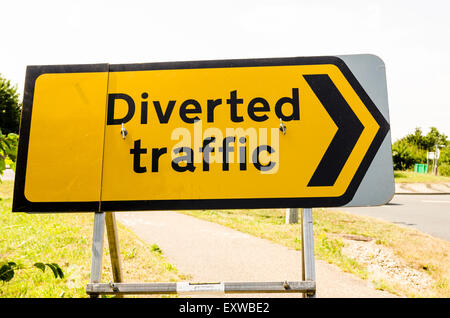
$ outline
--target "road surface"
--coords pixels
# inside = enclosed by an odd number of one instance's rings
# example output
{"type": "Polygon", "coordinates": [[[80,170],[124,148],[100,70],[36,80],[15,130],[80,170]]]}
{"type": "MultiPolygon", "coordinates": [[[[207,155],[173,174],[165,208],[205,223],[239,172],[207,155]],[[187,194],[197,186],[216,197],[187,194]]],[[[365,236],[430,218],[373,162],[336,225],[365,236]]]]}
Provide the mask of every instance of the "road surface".
{"type": "MultiPolygon", "coordinates": [[[[299,251],[216,224],[171,211],[154,211],[152,212],[124,212],[116,213],[117,220],[132,230],[142,239],[150,244],[156,244],[160,247],[170,263],[175,265],[182,274],[191,276],[190,282],[289,281],[301,281],[301,255],[299,251]]],[[[364,298],[395,297],[391,294],[375,289],[369,281],[362,280],[351,274],[343,272],[335,266],[316,259],[317,297],[341,297],[364,298]]],[[[205,297],[300,297],[301,294],[285,294],[243,294],[201,295],[205,297]]],[[[199,296],[194,294],[189,297],[199,296]]]]}
{"type": "Polygon", "coordinates": [[[417,229],[422,232],[450,241],[450,194],[440,194],[436,195],[396,195],[387,205],[374,207],[350,207],[332,208],[335,210],[345,211],[360,215],[369,216],[385,220],[397,224],[417,229]]]}

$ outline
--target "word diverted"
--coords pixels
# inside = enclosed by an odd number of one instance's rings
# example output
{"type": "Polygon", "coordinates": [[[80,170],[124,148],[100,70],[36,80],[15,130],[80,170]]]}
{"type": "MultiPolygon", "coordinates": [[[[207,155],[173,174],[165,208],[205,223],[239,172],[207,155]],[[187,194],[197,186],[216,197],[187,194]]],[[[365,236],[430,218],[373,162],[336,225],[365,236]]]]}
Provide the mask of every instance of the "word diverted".
{"type": "MultiPolygon", "coordinates": [[[[162,102],[157,100],[152,101],[156,115],[160,124],[167,124],[171,117],[175,107],[179,104],[179,116],[185,123],[192,124],[199,120],[198,115],[202,114],[206,107],[207,122],[214,123],[214,110],[218,107],[224,107],[224,102],[228,105],[230,112],[230,120],[235,123],[244,122],[244,117],[238,111],[238,105],[244,105],[244,100],[238,96],[237,89],[230,92],[229,98],[208,99],[202,108],[201,102],[194,99],[188,99],[180,103],[175,100],[168,101],[165,111],[163,109],[162,102]]],[[[126,94],[120,93],[108,94],[108,102],[107,125],[118,125],[126,123],[132,119],[135,114],[136,108],[136,104],[133,98],[126,94]],[[128,110],[125,116],[118,118],[114,118],[116,103],[119,99],[127,102],[128,110]]],[[[284,121],[299,120],[299,95],[298,88],[292,88],[292,97],[282,97],[275,103],[274,108],[276,116],[284,121]],[[290,103],[291,109],[290,113],[282,109],[290,103]]],[[[248,117],[255,122],[261,122],[265,121],[269,118],[267,114],[272,110],[268,101],[262,97],[255,97],[249,101],[245,101],[248,117]]],[[[146,124],[149,122],[148,107],[149,109],[148,92],[142,93],[140,124],[146,124]]]]}
{"type": "MultiPolygon", "coordinates": [[[[235,163],[230,154],[237,153],[240,172],[247,170],[249,161],[257,170],[267,173],[273,170],[279,162],[269,160],[265,162],[260,161],[262,152],[272,158],[279,158],[274,156],[278,150],[278,135],[272,133],[272,145],[264,144],[257,145],[252,149],[247,149],[247,138],[243,136],[228,135],[220,140],[216,137],[211,136],[202,140],[201,148],[195,149],[188,147],[173,147],[172,152],[171,168],[176,172],[196,171],[194,156],[196,151],[200,152],[202,157],[202,171],[210,171],[210,163],[216,162],[222,164],[222,171],[229,171],[230,163],[235,163]],[[212,157],[211,155],[217,153],[221,155],[212,157]]],[[[217,107],[228,107],[230,122],[237,123],[243,122],[245,117],[240,111],[239,105],[245,105],[247,110],[248,118],[256,122],[262,122],[268,119],[272,107],[264,97],[256,97],[248,101],[239,97],[237,90],[230,91],[228,98],[207,99],[202,105],[201,101],[190,99],[179,102],[175,100],[168,101],[164,111],[161,101],[157,100],[150,101],[154,109],[154,118],[161,124],[168,124],[175,109],[178,105],[178,114],[180,119],[187,124],[194,124],[201,121],[200,116],[206,110],[207,123],[214,123],[214,112],[217,107]]],[[[132,156],[133,168],[134,173],[159,172],[160,158],[169,153],[168,147],[153,147],[150,151],[142,139],[133,140],[133,148],[129,150],[132,156]],[[147,169],[147,165],[143,163],[142,155],[151,154],[151,169],[147,169]]],[[[136,102],[131,96],[123,93],[108,94],[107,125],[122,125],[133,119],[136,113],[136,102]],[[126,105],[125,115],[121,117],[116,116],[116,106],[122,100],[122,107],[126,105]]],[[[300,119],[299,96],[298,88],[292,88],[292,95],[281,97],[272,106],[277,117],[286,122],[300,119]]],[[[141,94],[140,109],[140,124],[144,125],[153,123],[149,115],[149,94],[145,91],[141,94]]],[[[252,145],[256,142],[248,142],[252,145]]]]}

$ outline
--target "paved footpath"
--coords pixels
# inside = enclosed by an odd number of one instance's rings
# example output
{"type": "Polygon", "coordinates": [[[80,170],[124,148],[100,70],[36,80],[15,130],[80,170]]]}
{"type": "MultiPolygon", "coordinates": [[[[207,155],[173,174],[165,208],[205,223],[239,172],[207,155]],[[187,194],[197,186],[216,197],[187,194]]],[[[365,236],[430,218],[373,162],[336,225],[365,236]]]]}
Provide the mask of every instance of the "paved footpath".
{"type": "MultiPolygon", "coordinates": [[[[116,213],[117,220],[132,230],[142,239],[150,244],[157,244],[162,250],[168,261],[177,267],[180,273],[190,276],[189,282],[275,281],[301,281],[301,253],[283,246],[223,226],[171,211],[154,211],[152,212],[120,212],[116,213]]],[[[335,266],[316,259],[317,297],[352,297],[356,298],[395,297],[387,292],[375,290],[369,283],[342,271],[335,266]]],[[[257,294],[187,295],[191,297],[301,297],[301,294],[281,294],[257,294]]]]}

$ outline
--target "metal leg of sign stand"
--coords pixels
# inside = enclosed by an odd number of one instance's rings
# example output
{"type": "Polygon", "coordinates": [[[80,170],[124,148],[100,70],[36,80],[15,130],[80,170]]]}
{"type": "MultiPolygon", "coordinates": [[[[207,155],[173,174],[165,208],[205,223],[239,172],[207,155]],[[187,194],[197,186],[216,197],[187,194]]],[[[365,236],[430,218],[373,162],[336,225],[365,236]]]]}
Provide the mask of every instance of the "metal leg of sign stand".
{"type": "MultiPolygon", "coordinates": [[[[302,281],[308,281],[315,282],[315,270],[314,247],[313,227],[312,208],[303,208],[302,211],[301,223],[302,233],[302,281]]],[[[311,298],[315,298],[315,289],[314,291],[310,291],[303,294],[303,297],[311,298]]]]}
{"type": "Polygon", "coordinates": [[[208,294],[217,293],[303,293],[304,297],[315,297],[316,285],[315,279],[313,237],[312,209],[303,209],[302,214],[302,281],[266,282],[234,282],[212,283],[192,283],[188,282],[166,283],[122,283],[119,246],[114,213],[110,212],[105,213],[103,212],[95,213],[94,230],[92,251],[91,281],[86,288],[86,292],[92,297],[98,297],[99,294],[108,294],[118,296],[128,294],[181,294],[204,293],[208,294]],[[105,218],[108,231],[108,238],[110,249],[111,261],[113,269],[114,283],[105,284],[100,283],[101,278],[103,243],[105,223],[105,218]]]}
{"type": "Polygon", "coordinates": [[[114,212],[105,212],[105,217],[107,232],[108,242],[112,267],[113,277],[114,282],[122,282],[122,270],[120,255],[118,235],[114,212]]]}
{"type": "Polygon", "coordinates": [[[298,222],[298,208],[290,208],[286,209],[286,214],[285,223],[288,224],[297,224],[298,222]]]}
{"type": "MultiPolygon", "coordinates": [[[[114,212],[96,212],[94,218],[94,227],[92,249],[91,278],[91,284],[99,284],[101,280],[102,263],[103,255],[105,222],[106,223],[108,242],[110,253],[113,276],[114,283],[110,284],[112,287],[116,283],[122,283],[122,276],[120,254],[118,236],[114,212]]],[[[90,293],[90,298],[97,298],[100,293],[90,293]]],[[[116,297],[123,297],[123,294],[117,294],[116,297]]]]}
{"type": "MultiPolygon", "coordinates": [[[[91,284],[95,284],[100,283],[101,278],[103,246],[104,242],[105,215],[103,212],[96,212],[94,216],[94,226],[92,248],[91,276],[91,284]]],[[[92,298],[98,298],[98,293],[93,293],[89,295],[92,298]]]]}

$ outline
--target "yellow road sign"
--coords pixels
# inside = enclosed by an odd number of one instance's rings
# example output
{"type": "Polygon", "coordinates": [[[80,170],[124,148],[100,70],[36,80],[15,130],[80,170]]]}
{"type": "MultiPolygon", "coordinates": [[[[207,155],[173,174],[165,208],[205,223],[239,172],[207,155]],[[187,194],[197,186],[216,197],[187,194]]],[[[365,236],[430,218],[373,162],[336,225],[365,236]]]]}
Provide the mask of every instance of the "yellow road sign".
{"type": "Polygon", "coordinates": [[[286,207],[340,206],[351,200],[389,129],[388,123],[343,61],[334,57],[212,61],[121,65],[93,65],[28,67],[19,146],[19,153],[13,211],[95,211],[286,207]]]}

